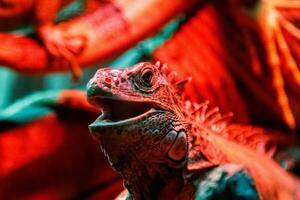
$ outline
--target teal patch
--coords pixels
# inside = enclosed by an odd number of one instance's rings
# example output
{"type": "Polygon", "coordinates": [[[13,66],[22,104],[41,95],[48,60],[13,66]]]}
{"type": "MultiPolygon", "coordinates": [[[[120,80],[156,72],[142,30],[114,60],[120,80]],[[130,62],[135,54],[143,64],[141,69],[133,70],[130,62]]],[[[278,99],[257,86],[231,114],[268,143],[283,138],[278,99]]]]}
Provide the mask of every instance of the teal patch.
{"type": "MultiPolygon", "coordinates": [[[[251,176],[248,174],[246,170],[241,169],[233,173],[226,171],[226,168],[224,166],[220,166],[213,169],[206,174],[205,179],[201,180],[196,180],[194,184],[195,184],[197,190],[195,196],[195,200],[216,200],[214,199],[223,200],[259,200],[259,196],[255,186],[255,183],[251,176]]],[[[234,166],[234,164],[226,164],[230,165],[234,166]]]]}
{"type": "Polygon", "coordinates": [[[54,21],[56,22],[54,23],[59,23],[59,22],[68,20],[75,17],[80,16],[83,12],[85,8],[86,2],[86,0],[75,0],[75,1],[69,4],[60,10],[57,15],[54,21]]]}
{"type": "Polygon", "coordinates": [[[88,85],[87,88],[87,96],[90,97],[101,96],[106,97],[110,97],[112,96],[111,92],[108,92],[103,90],[96,85],[88,85]]]}
{"type": "Polygon", "coordinates": [[[56,104],[61,91],[60,90],[56,90],[54,91],[38,92],[28,96],[20,100],[19,100],[7,108],[0,112],[0,123],[3,122],[12,122],[18,124],[22,124],[30,122],[36,119],[46,115],[52,112],[51,105],[52,105],[56,104]]]}
{"type": "Polygon", "coordinates": [[[33,24],[25,24],[21,26],[16,29],[11,31],[11,33],[23,35],[29,35],[34,33],[35,31],[33,24]]]}

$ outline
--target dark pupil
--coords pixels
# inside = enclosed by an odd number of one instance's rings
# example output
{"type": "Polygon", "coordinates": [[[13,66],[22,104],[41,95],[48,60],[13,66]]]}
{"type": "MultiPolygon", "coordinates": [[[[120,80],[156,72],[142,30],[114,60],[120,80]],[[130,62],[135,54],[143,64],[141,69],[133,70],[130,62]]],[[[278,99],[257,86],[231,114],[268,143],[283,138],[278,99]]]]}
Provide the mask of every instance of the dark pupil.
{"type": "Polygon", "coordinates": [[[153,73],[150,71],[148,71],[146,72],[142,75],[143,82],[148,86],[151,85],[153,73]]]}

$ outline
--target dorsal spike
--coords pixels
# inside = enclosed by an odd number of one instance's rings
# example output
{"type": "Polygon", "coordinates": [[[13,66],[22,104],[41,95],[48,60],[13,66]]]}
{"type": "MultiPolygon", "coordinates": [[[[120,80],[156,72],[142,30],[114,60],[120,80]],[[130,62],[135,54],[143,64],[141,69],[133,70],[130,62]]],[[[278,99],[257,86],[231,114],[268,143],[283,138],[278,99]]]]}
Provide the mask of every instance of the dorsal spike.
{"type": "Polygon", "coordinates": [[[159,70],[161,66],[161,62],[160,61],[156,61],[155,65],[159,70]]]}
{"type": "Polygon", "coordinates": [[[220,109],[218,108],[220,107],[214,107],[214,108],[208,111],[205,116],[207,120],[208,119],[211,117],[214,117],[215,114],[218,114],[220,109]]]}
{"type": "Polygon", "coordinates": [[[190,77],[187,79],[179,81],[174,84],[173,85],[177,92],[177,93],[181,95],[183,93],[184,87],[185,85],[191,81],[191,78],[190,77]]]}
{"type": "Polygon", "coordinates": [[[222,115],[219,113],[218,113],[214,114],[214,115],[211,119],[206,122],[206,125],[209,127],[213,126],[215,124],[221,120],[222,119],[222,115]]]}
{"type": "Polygon", "coordinates": [[[185,100],[185,108],[186,110],[190,110],[192,105],[191,101],[187,100],[186,102],[185,100]]]}
{"type": "Polygon", "coordinates": [[[200,109],[204,107],[205,105],[208,106],[210,102],[207,100],[199,104],[198,105],[200,109]]]}
{"type": "Polygon", "coordinates": [[[164,65],[161,65],[160,69],[163,74],[167,74],[169,69],[168,65],[166,64],[162,64],[164,65]]]}
{"type": "Polygon", "coordinates": [[[208,104],[204,104],[203,107],[200,112],[200,118],[201,122],[204,122],[206,118],[205,115],[206,117],[206,113],[208,106],[208,104]]]}
{"type": "Polygon", "coordinates": [[[171,84],[174,84],[178,79],[178,73],[176,72],[172,72],[174,71],[170,72],[167,76],[168,80],[171,84]]]}
{"type": "Polygon", "coordinates": [[[199,112],[202,108],[203,109],[204,106],[209,104],[209,101],[205,101],[205,102],[200,103],[202,104],[195,103],[193,104],[194,108],[192,112],[192,114],[199,112]]]}

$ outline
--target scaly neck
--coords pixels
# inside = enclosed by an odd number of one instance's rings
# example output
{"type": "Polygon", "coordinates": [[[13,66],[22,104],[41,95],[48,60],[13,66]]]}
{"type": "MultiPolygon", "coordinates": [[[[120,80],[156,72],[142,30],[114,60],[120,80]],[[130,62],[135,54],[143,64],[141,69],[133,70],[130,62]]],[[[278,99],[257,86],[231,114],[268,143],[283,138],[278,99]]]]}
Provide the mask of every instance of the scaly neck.
{"type": "Polygon", "coordinates": [[[131,165],[126,167],[120,172],[123,177],[125,186],[128,190],[132,197],[136,200],[145,199],[145,200],[152,199],[159,199],[160,196],[166,195],[166,191],[171,191],[175,194],[168,193],[168,198],[171,195],[177,195],[173,192],[179,191],[182,188],[184,183],[183,178],[183,168],[178,169],[169,167],[164,164],[146,164],[137,161],[135,162],[130,161],[131,165]]]}

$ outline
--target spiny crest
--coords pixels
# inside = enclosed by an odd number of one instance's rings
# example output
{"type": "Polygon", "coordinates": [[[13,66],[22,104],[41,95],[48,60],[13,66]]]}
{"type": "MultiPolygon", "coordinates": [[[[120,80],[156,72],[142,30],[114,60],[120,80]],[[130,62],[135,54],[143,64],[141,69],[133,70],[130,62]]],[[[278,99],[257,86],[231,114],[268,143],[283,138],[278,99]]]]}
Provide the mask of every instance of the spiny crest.
{"type": "Polygon", "coordinates": [[[212,132],[220,135],[225,136],[227,131],[228,125],[233,113],[228,113],[224,115],[221,115],[218,107],[211,108],[210,110],[208,106],[210,102],[206,101],[200,104],[196,103],[192,103],[189,101],[185,101],[185,113],[186,117],[192,125],[191,130],[189,133],[189,140],[190,144],[188,166],[188,170],[197,170],[213,166],[222,162],[225,158],[220,149],[216,148],[216,146],[211,146],[207,137],[202,135],[210,134],[212,132]],[[203,152],[203,148],[210,148],[210,150],[203,152]]]}
{"type": "Polygon", "coordinates": [[[191,81],[191,77],[187,78],[188,79],[180,80],[180,79],[177,72],[173,71],[170,70],[167,64],[161,64],[160,60],[155,63],[155,65],[160,72],[164,75],[170,84],[171,85],[173,86],[177,94],[181,96],[183,92],[184,88],[184,87],[187,83],[191,81]]]}
{"type": "MultiPolygon", "coordinates": [[[[234,113],[228,113],[224,115],[220,114],[218,107],[213,108],[208,110],[209,101],[206,101],[200,104],[196,103],[193,103],[189,101],[184,101],[182,106],[184,114],[185,114],[186,118],[190,119],[192,123],[201,124],[215,132],[220,133],[226,128],[229,121],[232,117],[234,113]]],[[[160,72],[166,77],[168,81],[175,89],[178,95],[184,100],[184,96],[182,95],[184,87],[187,83],[191,81],[191,78],[183,80],[179,80],[178,74],[175,72],[169,69],[167,64],[161,64],[159,60],[154,64],[160,72]]]]}
{"type": "Polygon", "coordinates": [[[219,112],[219,108],[215,107],[211,109],[209,109],[209,101],[206,101],[200,104],[196,103],[193,103],[189,101],[185,101],[184,109],[186,117],[190,119],[191,123],[200,124],[201,124],[215,132],[220,133],[224,131],[233,115],[233,113],[231,112],[223,115],[219,112]]]}

